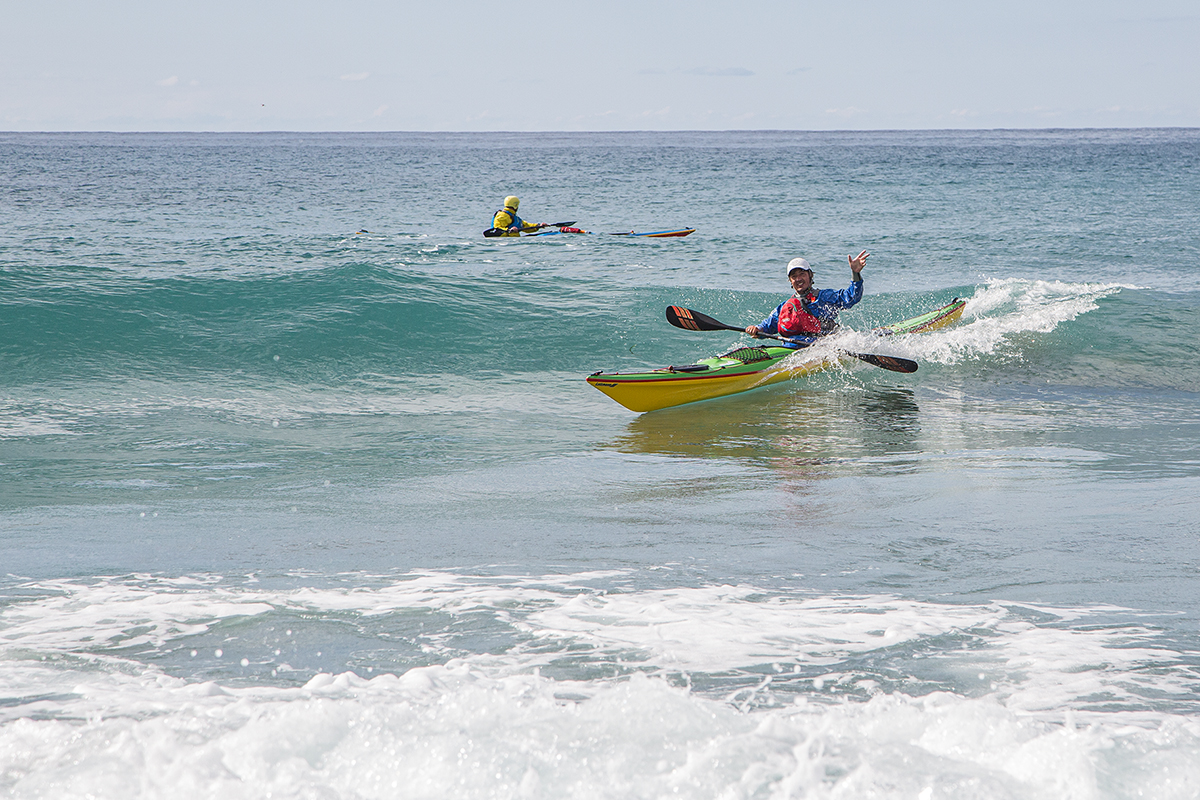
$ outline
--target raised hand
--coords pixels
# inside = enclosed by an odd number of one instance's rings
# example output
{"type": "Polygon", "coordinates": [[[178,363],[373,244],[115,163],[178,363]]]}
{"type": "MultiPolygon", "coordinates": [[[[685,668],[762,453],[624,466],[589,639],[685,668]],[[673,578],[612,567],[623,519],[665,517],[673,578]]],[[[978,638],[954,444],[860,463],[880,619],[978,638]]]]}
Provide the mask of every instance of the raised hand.
{"type": "Polygon", "coordinates": [[[864,250],[854,257],[848,256],[849,266],[854,274],[858,274],[863,268],[865,266],[866,260],[870,255],[866,250],[864,250]]]}

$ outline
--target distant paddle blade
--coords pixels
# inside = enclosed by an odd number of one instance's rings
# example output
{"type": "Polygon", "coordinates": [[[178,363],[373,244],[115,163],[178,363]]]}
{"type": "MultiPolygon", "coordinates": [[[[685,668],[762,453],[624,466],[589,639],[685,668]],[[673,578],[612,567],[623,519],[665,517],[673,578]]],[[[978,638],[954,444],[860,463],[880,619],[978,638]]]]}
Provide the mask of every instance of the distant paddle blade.
{"type": "Polygon", "coordinates": [[[693,310],[677,306],[668,306],[666,310],[666,316],[669,323],[673,326],[688,330],[699,331],[733,330],[740,331],[741,329],[726,325],[708,316],[693,310]]]}
{"type": "Polygon", "coordinates": [[[892,371],[904,373],[912,373],[918,370],[918,364],[914,361],[903,358],[873,354],[867,354],[848,352],[847,354],[875,366],[892,371]]]}
{"type": "Polygon", "coordinates": [[[577,221],[566,221],[564,222],[560,222],[550,223],[548,227],[566,227],[575,225],[577,221]]]}

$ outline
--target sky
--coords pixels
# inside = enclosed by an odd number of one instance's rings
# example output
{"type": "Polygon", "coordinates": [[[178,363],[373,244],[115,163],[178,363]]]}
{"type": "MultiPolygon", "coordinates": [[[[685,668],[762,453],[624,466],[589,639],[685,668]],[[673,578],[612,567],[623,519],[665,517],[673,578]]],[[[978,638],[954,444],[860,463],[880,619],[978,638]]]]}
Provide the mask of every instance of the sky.
{"type": "Polygon", "coordinates": [[[0,131],[482,131],[803,130],[1200,127],[1200,0],[1013,0],[933,2],[884,0],[640,0],[512,2],[383,0],[215,0],[201,1],[0,0],[0,131]]]}

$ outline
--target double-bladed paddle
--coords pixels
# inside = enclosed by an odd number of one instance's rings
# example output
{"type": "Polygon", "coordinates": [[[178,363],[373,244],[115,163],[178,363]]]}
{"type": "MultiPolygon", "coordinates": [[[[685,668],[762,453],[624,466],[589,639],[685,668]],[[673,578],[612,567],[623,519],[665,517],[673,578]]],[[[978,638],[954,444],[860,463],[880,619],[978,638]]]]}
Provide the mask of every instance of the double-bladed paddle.
{"type": "MultiPolygon", "coordinates": [[[[575,225],[576,221],[568,221],[564,222],[546,223],[540,225],[543,228],[558,228],[569,227],[575,225]]],[[[538,232],[522,234],[528,236],[533,236],[560,233],[558,230],[549,231],[551,230],[543,231],[539,230],[538,232]]]]}
{"type": "MultiPolygon", "coordinates": [[[[744,332],[744,328],[728,325],[697,311],[677,306],[668,306],[666,310],[666,318],[671,325],[685,330],[702,331],[724,330],[740,332],[744,332]]],[[[859,353],[841,350],[844,354],[881,368],[902,373],[912,373],[918,369],[917,362],[908,359],[891,356],[859,353]]],[[[759,336],[782,341],[792,341],[779,336],[762,333],[759,336]]]]}

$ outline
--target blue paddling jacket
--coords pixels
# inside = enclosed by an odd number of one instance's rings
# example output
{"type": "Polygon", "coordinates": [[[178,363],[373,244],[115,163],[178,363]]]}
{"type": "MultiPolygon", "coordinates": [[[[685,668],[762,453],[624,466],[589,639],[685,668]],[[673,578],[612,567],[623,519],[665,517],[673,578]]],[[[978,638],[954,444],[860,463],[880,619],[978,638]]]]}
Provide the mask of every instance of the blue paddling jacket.
{"type": "MultiPolygon", "coordinates": [[[[810,345],[821,335],[832,332],[837,327],[837,315],[839,310],[850,308],[861,300],[863,293],[863,282],[859,280],[851,283],[849,287],[843,290],[823,289],[807,296],[804,306],[805,310],[819,321],[822,333],[812,336],[804,335],[791,337],[782,342],[782,346],[798,348],[810,345]]],[[[762,332],[779,335],[779,320],[782,309],[794,298],[788,298],[757,326],[762,332]]]]}

